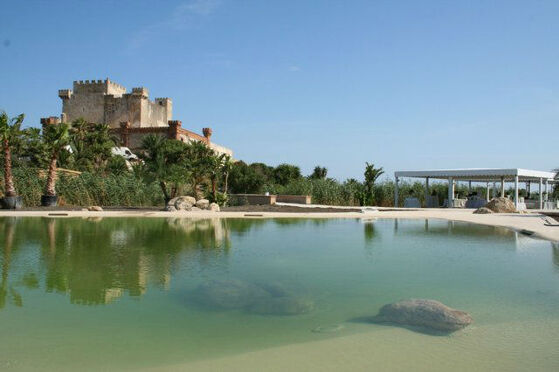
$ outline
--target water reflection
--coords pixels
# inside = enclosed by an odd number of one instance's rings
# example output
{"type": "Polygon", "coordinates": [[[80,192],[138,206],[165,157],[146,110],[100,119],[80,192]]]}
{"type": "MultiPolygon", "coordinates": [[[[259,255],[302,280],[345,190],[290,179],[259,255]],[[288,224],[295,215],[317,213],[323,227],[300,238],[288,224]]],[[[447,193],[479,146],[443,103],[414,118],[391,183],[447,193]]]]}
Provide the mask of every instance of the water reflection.
{"type": "Polygon", "coordinates": [[[2,230],[4,234],[4,243],[2,261],[2,270],[0,288],[0,309],[4,308],[8,300],[14,305],[20,307],[24,304],[21,296],[17,290],[8,281],[14,247],[13,243],[14,239],[15,229],[14,227],[15,223],[15,218],[7,218],[2,230]]]}
{"type": "Polygon", "coordinates": [[[366,241],[368,242],[372,241],[375,237],[376,234],[375,229],[374,220],[366,220],[368,221],[363,221],[364,229],[364,236],[366,241]]]}
{"type": "Polygon", "coordinates": [[[423,225],[419,224],[416,220],[401,220],[395,219],[393,228],[394,234],[418,235],[425,236],[426,234],[445,235],[449,235],[461,237],[482,237],[502,240],[503,239],[513,241],[517,240],[517,235],[511,230],[503,227],[479,225],[473,225],[476,228],[472,228],[472,224],[463,222],[453,221],[441,221],[425,219],[423,225]]]}
{"type": "Polygon", "coordinates": [[[0,309],[9,304],[22,307],[23,300],[17,288],[32,290],[43,289],[47,292],[67,294],[71,303],[86,305],[107,304],[126,294],[135,297],[143,296],[149,285],[164,288],[169,286],[171,271],[180,256],[192,261],[206,261],[227,256],[230,248],[230,231],[246,232],[250,224],[244,224],[240,221],[219,219],[98,219],[94,220],[38,218],[0,218],[0,228],[3,233],[1,262],[0,309]],[[29,263],[29,257],[38,257],[38,262],[29,263]]]}
{"type": "Polygon", "coordinates": [[[551,243],[552,247],[552,251],[551,249],[552,257],[552,262],[554,266],[558,271],[559,269],[559,242],[553,242],[551,243]]]}

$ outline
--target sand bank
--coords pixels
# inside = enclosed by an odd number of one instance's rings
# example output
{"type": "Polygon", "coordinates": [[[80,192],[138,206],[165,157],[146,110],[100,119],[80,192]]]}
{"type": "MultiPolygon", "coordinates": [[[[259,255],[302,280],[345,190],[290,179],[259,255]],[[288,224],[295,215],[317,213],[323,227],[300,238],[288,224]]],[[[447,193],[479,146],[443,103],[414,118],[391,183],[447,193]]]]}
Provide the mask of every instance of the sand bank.
{"type": "Polygon", "coordinates": [[[342,336],[310,342],[282,346],[224,357],[174,365],[156,367],[148,371],[322,371],[514,371],[524,370],[541,371],[559,368],[559,361],[544,346],[550,337],[558,337],[559,324],[555,321],[533,321],[531,322],[509,322],[487,325],[474,325],[449,336],[431,336],[392,326],[380,326],[368,325],[368,330],[355,334],[342,336]],[[534,344],[526,345],[523,340],[527,333],[534,334],[539,332],[543,337],[534,344]]]}
{"type": "MultiPolygon", "coordinates": [[[[296,213],[276,212],[211,212],[207,211],[187,212],[146,211],[138,210],[112,211],[93,212],[83,211],[0,211],[0,216],[41,217],[132,217],[173,218],[181,217],[186,218],[311,218],[388,218],[439,219],[468,222],[486,225],[503,227],[534,234],[532,236],[559,242],[559,226],[547,226],[545,222],[545,216],[536,213],[520,214],[490,214],[484,215],[474,214],[472,209],[421,209],[417,210],[401,209],[381,209],[375,212],[332,212],[328,213],[314,212],[305,212],[302,207],[300,212],[296,213]]],[[[552,221],[551,217],[546,220],[552,221]]]]}

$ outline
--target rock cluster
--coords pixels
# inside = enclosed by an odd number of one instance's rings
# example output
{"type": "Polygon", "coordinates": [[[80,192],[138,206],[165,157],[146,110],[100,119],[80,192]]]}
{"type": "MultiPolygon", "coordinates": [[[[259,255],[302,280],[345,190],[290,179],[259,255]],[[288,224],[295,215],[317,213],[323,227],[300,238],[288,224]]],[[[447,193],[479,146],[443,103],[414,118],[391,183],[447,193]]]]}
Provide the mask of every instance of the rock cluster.
{"type": "Polygon", "coordinates": [[[437,331],[452,332],[464,328],[473,322],[472,318],[468,313],[448,307],[440,302],[434,300],[424,299],[410,299],[386,305],[381,308],[378,314],[372,318],[373,322],[384,323],[384,322],[410,326],[415,326],[422,327],[437,331]]]}
{"type": "Polygon", "coordinates": [[[478,209],[473,212],[479,214],[496,213],[513,213],[517,212],[514,203],[510,199],[503,197],[497,197],[489,201],[484,207],[478,209]]]}
{"type": "Polygon", "coordinates": [[[481,207],[477,209],[472,213],[477,214],[490,214],[495,213],[492,210],[486,207],[481,207]]]}
{"type": "Polygon", "coordinates": [[[181,196],[170,199],[166,206],[166,210],[171,212],[180,211],[198,211],[207,210],[215,212],[219,212],[220,208],[218,204],[214,203],[210,203],[207,199],[201,199],[197,200],[191,196],[181,196]]]}
{"type": "Polygon", "coordinates": [[[199,303],[204,306],[218,310],[232,310],[236,309],[243,310],[250,313],[262,315],[297,315],[307,313],[314,309],[314,302],[306,298],[294,295],[282,287],[278,284],[260,286],[239,280],[215,280],[200,285],[194,292],[194,299],[199,303]]]}
{"type": "Polygon", "coordinates": [[[89,211],[96,211],[98,212],[103,211],[103,208],[99,206],[90,206],[86,209],[89,211]]]}

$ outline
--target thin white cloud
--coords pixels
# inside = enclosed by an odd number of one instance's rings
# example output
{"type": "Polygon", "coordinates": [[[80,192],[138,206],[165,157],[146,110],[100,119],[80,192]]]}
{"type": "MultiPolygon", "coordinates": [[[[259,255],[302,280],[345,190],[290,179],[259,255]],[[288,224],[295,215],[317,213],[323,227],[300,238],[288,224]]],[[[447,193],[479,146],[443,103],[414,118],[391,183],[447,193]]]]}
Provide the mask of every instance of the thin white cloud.
{"type": "Polygon", "coordinates": [[[190,0],[182,3],[173,9],[172,13],[165,20],[151,24],[136,32],[126,47],[129,51],[137,49],[141,47],[160,34],[174,30],[181,30],[191,26],[198,18],[207,16],[215,12],[221,4],[221,0],[190,0]]]}
{"type": "Polygon", "coordinates": [[[192,13],[202,15],[208,15],[214,12],[220,4],[220,0],[195,0],[182,4],[176,10],[180,12],[192,13]]]}
{"type": "Polygon", "coordinates": [[[289,66],[288,70],[291,72],[297,72],[301,71],[301,68],[299,66],[295,65],[290,65],[292,66],[289,66]]]}

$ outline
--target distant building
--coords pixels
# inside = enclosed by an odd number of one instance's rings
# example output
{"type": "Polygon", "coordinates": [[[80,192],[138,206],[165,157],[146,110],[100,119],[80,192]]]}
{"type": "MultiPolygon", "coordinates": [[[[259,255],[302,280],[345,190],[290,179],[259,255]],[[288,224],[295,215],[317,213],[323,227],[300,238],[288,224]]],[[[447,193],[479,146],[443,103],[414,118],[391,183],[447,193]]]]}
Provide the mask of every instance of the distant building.
{"type": "Polygon", "coordinates": [[[125,87],[107,79],[105,80],[95,80],[73,81],[73,89],[59,90],[59,96],[62,100],[62,112],[61,117],[52,117],[40,119],[43,125],[57,123],[61,121],[70,123],[77,119],[82,118],[89,122],[107,124],[121,139],[122,145],[135,150],[141,146],[142,137],[148,134],[158,134],[184,142],[199,141],[203,142],[219,154],[227,154],[232,156],[233,152],[229,149],[211,142],[212,128],[203,128],[203,136],[182,128],[182,121],[172,120],[172,100],[168,98],[156,98],[151,102],[148,97],[148,90],[143,87],[133,88],[129,94],[125,87]]]}

